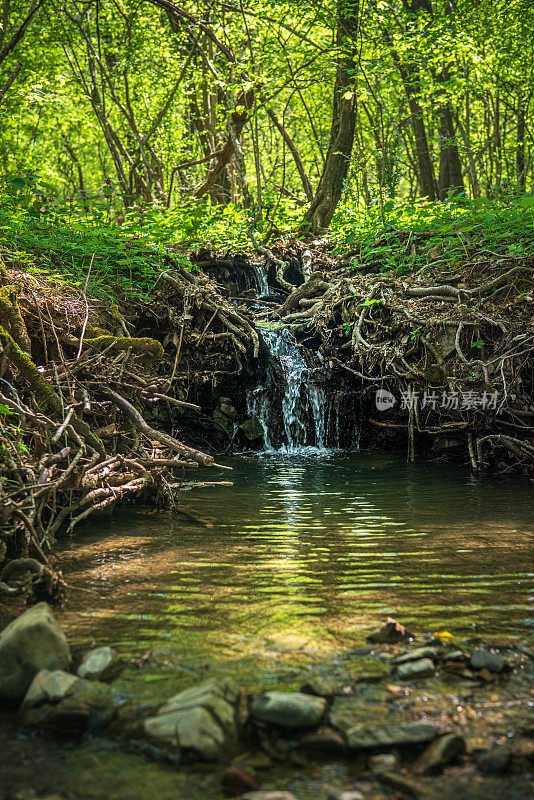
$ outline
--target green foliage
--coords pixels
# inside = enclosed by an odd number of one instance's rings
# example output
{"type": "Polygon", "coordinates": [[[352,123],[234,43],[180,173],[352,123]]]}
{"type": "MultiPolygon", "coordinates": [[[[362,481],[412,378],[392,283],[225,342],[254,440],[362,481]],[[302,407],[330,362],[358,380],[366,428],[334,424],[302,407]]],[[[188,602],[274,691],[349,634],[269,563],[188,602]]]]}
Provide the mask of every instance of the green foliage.
{"type": "MultiPolygon", "coordinates": [[[[65,282],[80,287],[88,285],[93,293],[112,297],[118,290],[146,297],[154,286],[168,254],[190,269],[187,253],[201,245],[219,251],[237,251],[251,248],[247,232],[254,219],[250,211],[231,204],[216,206],[207,198],[186,198],[172,210],[139,202],[126,211],[118,209],[113,188],[109,183],[99,192],[84,199],[85,208],[71,203],[57,203],[45,181],[35,174],[7,177],[0,192],[0,247],[18,261],[27,263],[29,271],[43,271],[53,275],[57,283],[65,282]]],[[[395,271],[400,275],[441,265],[452,268],[472,255],[534,257],[534,205],[532,196],[514,193],[489,199],[452,198],[443,204],[424,201],[388,201],[381,211],[377,204],[368,209],[346,201],[334,217],[330,238],[334,254],[351,250],[355,252],[353,267],[369,266],[376,271],[395,271]]],[[[255,234],[260,240],[268,230],[291,237],[300,220],[301,207],[287,197],[273,205],[255,222],[255,234]]],[[[378,303],[378,298],[361,302],[368,306],[378,303]]]]}
{"type": "Polygon", "coordinates": [[[431,203],[427,201],[389,201],[383,208],[383,214],[377,206],[363,212],[354,207],[337,210],[333,225],[333,236],[336,252],[342,252],[349,248],[357,252],[352,266],[373,265],[380,271],[395,270],[399,275],[440,265],[450,267],[468,260],[472,254],[502,255],[534,257],[534,205],[529,202],[533,197],[513,193],[496,198],[471,200],[465,197],[455,198],[443,203],[431,203]]]}

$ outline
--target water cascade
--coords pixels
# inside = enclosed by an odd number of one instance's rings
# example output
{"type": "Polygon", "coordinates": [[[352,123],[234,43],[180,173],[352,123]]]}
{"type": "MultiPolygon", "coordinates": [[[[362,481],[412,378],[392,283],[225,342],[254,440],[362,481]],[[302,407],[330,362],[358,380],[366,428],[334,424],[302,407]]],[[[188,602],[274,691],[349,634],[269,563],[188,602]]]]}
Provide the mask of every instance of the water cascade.
{"type": "Polygon", "coordinates": [[[262,263],[260,264],[254,265],[254,270],[257,287],[257,294],[258,298],[267,297],[270,292],[268,281],[268,267],[262,263]]]}
{"type": "Polygon", "coordinates": [[[318,368],[312,365],[310,356],[303,347],[299,346],[286,328],[274,330],[263,329],[262,333],[271,355],[281,372],[282,386],[278,385],[271,369],[266,385],[254,388],[248,394],[248,413],[258,419],[264,431],[264,447],[267,452],[285,452],[294,453],[312,449],[319,451],[340,446],[339,436],[340,428],[336,393],[328,393],[318,368]]]}

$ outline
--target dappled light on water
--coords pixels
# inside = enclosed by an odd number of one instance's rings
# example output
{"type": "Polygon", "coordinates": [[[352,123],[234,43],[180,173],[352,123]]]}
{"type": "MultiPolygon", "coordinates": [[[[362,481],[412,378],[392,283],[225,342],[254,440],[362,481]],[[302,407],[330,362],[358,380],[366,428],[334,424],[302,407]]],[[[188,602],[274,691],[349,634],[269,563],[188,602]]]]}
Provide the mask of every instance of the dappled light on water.
{"type": "Polygon", "coordinates": [[[390,613],[418,631],[448,629],[471,634],[526,634],[529,625],[528,594],[532,586],[531,564],[534,500],[525,497],[524,488],[507,483],[479,484],[457,470],[421,465],[409,466],[394,457],[357,453],[333,454],[325,458],[242,457],[234,460],[234,488],[213,487],[185,497],[193,509],[216,523],[209,529],[178,516],[139,509],[118,515],[79,532],[71,550],[64,553],[68,581],[97,593],[71,592],[63,617],[74,638],[114,644],[124,649],[143,651],[165,646],[172,656],[194,662],[212,658],[234,661],[253,656],[261,661],[276,653],[282,661],[291,652],[318,658],[364,638],[365,630],[390,613]]]}

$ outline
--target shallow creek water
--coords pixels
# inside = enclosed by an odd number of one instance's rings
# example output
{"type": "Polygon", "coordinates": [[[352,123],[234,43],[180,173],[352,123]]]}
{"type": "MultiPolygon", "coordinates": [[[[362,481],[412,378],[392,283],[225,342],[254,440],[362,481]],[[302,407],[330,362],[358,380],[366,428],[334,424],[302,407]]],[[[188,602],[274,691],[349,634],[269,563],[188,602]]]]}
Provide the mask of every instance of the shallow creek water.
{"type": "Polygon", "coordinates": [[[78,531],[62,557],[69,582],[92,588],[99,596],[71,591],[63,618],[74,642],[93,640],[136,651],[165,647],[200,661],[215,654],[220,659],[294,649],[321,650],[353,637],[360,628],[375,625],[388,613],[419,630],[452,630],[464,634],[526,634],[533,621],[527,607],[533,589],[534,495],[529,486],[502,482],[480,483],[456,469],[421,464],[408,466],[400,458],[362,453],[332,455],[241,457],[233,460],[232,487],[209,487],[184,496],[187,505],[214,526],[208,528],[175,515],[134,510],[78,531]]]}
{"type": "MultiPolygon", "coordinates": [[[[58,617],[75,649],[110,643],[138,664],[125,670],[114,684],[120,691],[155,703],[211,675],[231,675],[249,691],[298,688],[306,671],[335,668],[336,663],[358,670],[358,659],[346,655],[364,643],[366,633],[390,614],[417,632],[447,630],[461,636],[504,637],[527,641],[533,633],[534,613],[529,607],[533,592],[534,497],[529,485],[500,481],[480,483],[458,469],[423,464],[409,465],[394,455],[314,453],[298,456],[240,456],[232,459],[233,472],[219,476],[235,485],[197,489],[182,498],[190,509],[212,524],[210,528],[177,515],[136,508],[78,529],[60,556],[67,581],[92,592],[71,591],[58,617]]],[[[127,797],[131,798],[220,797],[217,776],[200,768],[175,772],[102,742],[83,746],[24,741],[31,754],[28,770],[34,770],[34,757],[48,765],[53,757],[60,786],[83,798],[127,797]]],[[[299,798],[323,797],[315,792],[325,775],[311,772],[278,787],[295,789],[299,798]]],[[[220,479],[209,471],[207,479],[220,479]]]]}

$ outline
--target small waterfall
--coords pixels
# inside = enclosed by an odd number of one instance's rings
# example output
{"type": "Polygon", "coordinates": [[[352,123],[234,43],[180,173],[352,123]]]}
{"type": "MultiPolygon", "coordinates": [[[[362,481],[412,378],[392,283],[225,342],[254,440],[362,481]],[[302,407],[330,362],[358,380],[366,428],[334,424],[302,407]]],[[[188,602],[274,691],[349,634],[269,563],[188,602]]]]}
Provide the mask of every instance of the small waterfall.
{"type": "Polygon", "coordinates": [[[265,329],[261,332],[271,354],[280,366],[284,381],[284,385],[280,392],[273,391],[272,377],[266,386],[256,388],[248,394],[248,412],[259,420],[264,431],[264,445],[266,451],[276,452],[277,448],[273,444],[273,439],[279,439],[282,443],[277,452],[301,452],[307,449],[326,450],[328,437],[327,418],[331,424],[334,410],[328,406],[326,391],[317,379],[317,370],[308,364],[303,353],[303,349],[297,345],[290,333],[285,329],[271,330],[265,329]]]}
{"type": "Polygon", "coordinates": [[[257,287],[257,296],[260,298],[268,296],[270,292],[268,281],[268,268],[264,263],[254,265],[254,270],[257,287]]]}

